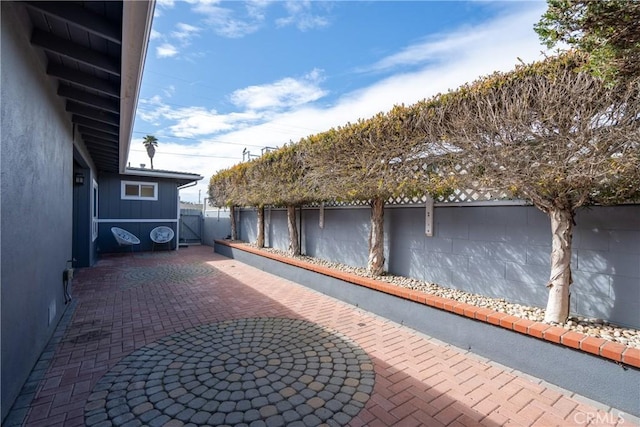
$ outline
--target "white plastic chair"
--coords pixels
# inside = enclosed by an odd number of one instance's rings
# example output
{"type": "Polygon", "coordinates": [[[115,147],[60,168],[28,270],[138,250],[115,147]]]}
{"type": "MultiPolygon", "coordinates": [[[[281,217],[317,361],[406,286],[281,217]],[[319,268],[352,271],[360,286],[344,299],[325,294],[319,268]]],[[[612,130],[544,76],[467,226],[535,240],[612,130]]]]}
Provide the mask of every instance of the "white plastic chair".
{"type": "Polygon", "coordinates": [[[159,226],[150,231],[150,237],[153,243],[152,252],[155,248],[155,245],[158,244],[170,243],[173,239],[175,234],[172,228],[165,226],[159,226]]]}
{"type": "Polygon", "coordinates": [[[111,230],[119,246],[131,246],[132,253],[133,251],[134,245],[140,245],[140,240],[136,236],[128,231],[118,227],[112,227],[111,230]]]}

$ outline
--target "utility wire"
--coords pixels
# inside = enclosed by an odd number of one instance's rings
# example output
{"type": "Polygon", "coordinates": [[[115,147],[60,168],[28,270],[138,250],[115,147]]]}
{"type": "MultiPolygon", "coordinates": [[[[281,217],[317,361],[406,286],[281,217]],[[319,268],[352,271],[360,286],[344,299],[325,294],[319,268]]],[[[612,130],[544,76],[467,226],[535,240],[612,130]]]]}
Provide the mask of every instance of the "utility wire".
{"type": "MultiPolygon", "coordinates": [[[[233,145],[240,146],[247,146],[259,148],[263,148],[265,146],[263,145],[244,144],[242,143],[217,140],[207,139],[208,142],[212,142],[216,143],[233,145]]],[[[193,137],[184,137],[172,135],[161,135],[170,138],[187,140],[202,141],[202,139],[193,137]]],[[[133,131],[133,133],[149,135],[150,134],[154,134],[154,132],[144,131],[133,131]]]]}
{"type": "MultiPolygon", "coordinates": [[[[164,154],[168,154],[181,156],[200,157],[214,158],[229,159],[240,160],[240,158],[238,157],[223,156],[211,155],[193,154],[181,153],[177,153],[167,152],[162,151],[156,153],[164,154]]],[[[130,149],[130,151],[141,152],[145,152],[146,154],[146,150],[130,149]]]]}

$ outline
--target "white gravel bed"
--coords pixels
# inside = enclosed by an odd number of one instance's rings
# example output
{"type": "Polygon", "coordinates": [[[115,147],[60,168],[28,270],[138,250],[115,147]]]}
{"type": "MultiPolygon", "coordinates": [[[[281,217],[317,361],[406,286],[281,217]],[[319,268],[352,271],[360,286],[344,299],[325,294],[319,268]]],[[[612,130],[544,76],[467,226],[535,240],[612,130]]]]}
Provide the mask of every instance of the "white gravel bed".
{"type": "MultiPolygon", "coordinates": [[[[300,256],[292,257],[285,251],[272,248],[262,248],[261,250],[290,258],[294,258],[317,265],[382,281],[398,286],[420,291],[433,295],[450,299],[485,308],[538,322],[543,322],[545,312],[543,308],[529,306],[509,302],[501,298],[494,298],[445,287],[436,284],[402,276],[387,274],[380,276],[374,276],[368,273],[365,268],[355,267],[308,256],[300,256]]],[[[571,316],[564,324],[553,324],[568,330],[572,330],[590,336],[604,339],[610,341],[620,343],[629,347],[640,348],[640,331],[630,328],[615,325],[601,319],[587,318],[580,316],[571,316]]],[[[242,242],[247,245],[256,248],[255,244],[242,242]]]]}

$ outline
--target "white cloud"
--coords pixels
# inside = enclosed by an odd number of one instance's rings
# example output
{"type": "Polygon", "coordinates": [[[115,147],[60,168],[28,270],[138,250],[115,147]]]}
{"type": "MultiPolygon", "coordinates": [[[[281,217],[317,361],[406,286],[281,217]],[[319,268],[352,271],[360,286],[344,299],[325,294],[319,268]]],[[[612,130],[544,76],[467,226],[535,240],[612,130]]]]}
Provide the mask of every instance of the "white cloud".
{"type": "Polygon", "coordinates": [[[156,4],[161,7],[166,8],[173,8],[175,4],[175,1],[173,0],[156,0],[156,4]]]}
{"type": "Polygon", "coordinates": [[[190,4],[195,5],[198,7],[202,6],[203,7],[219,4],[222,0],[185,0],[185,2],[190,4]]]}
{"type": "Polygon", "coordinates": [[[190,138],[205,135],[210,135],[219,133],[223,131],[231,131],[246,125],[250,122],[260,118],[257,114],[249,112],[242,113],[219,114],[214,110],[208,110],[202,107],[188,107],[162,111],[162,115],[165,119],[177,122],[168,128],[173,136],[190,138]]]}
{"type": "Polygon", "coordinates": [[[206,16],[205,21],[208,25],[210,29],[220,36],[230,38],[239,38],[255,32],[260,28],[263,16],[255,12],[246,20],[235,18],[233,10],[218,6],[218,2],[197,2],[193,8],[195,12],[206,16]]]}
{"type": "Polygon", "coordinates": [[[330,25],[330,21],[327,17],[312,13],[314,2],[306,0],[302,1],[298,0],[292,0],[284,2],[285,8],[289,15],[283,18],[276,19],[276,26],[281,27],[293,25],[301,31],[306,31],[318,28],[322,28],[330,25]]]}
{"type": "Polygon", "coordinates": [[[155,126],[159,126],[166,111],[170,110],[169,106],[165,105],[162,101],[162,98],[158,95],[156,95],[148,99],[142,98],[138,100],[137,117],[155,126]]]}
{"type": "Polygon", "coordinates": [[[171,36],[181,41],[181,43],[185,44],[193,37],[198,34],[201,30],[200,28],[189,24],[183,23],[177,23],[175,31],[171,32],[171,36]]]}
{"type": "MultiPolygon", "coordinates": [[[[161,96],[155,95],[150,98],[140,99],[137,114],[139,118],[155,126],[168,123],[175,123],[167,127],[172,135],[182,138],[190,138],[202,135],[208,135],[220,132],[233,130],[238,123],[242,126],[248,121],[255,120],[257,116],[250,113],[233,113],[224,115],[218,114],[215,110],[211,110],[198,106],[176,108],[164,102],[161,96]]],[[[170,86],[162,91],[171,93],[175,88],[170,86]]]]}
{"type": "Polygon", "coordinates": [[[458,49],[482,40],[487,35],[476,33],[461,32],[445,35],[444,38],[433,36],[423,42],[405,47],[402,51],[396,53],[382,59],[376,63],[362,70],[363,71],[383,71],[392,70],[400,67],[420,65],[429,62],[441,61],[445,56],[449,56],[458,49]]]}
{"type": "Polygon", "coordinates": [[[316,16],[304,14],[303,15],[293,16],[289,16],[284,18],[280,18],[276,20],[276,25],[279,27],[283,27],[293,25],[301,31],[306,31],[311,30],[317,28],[327,27],[331,23],[325,18],[320,16],[316,16]]]}
{"type": "Polygon", "coordinates": [[[174,85],[170,85],[163,89],[163,91],[164,95],[169,98],[175,93],[176,89],[174,85]]]}
{"type": "Polygon", "coordinates": [[[265,19],[265,11],[268,6],[279,0],[251,0],[246,2],[246,8],[248,16],[254,19],[261,21],[265,19]]]}
{"type": "Polygon", "coordinates": [[[320,70],[315,69],[301,79],[285,78],[270,84],[259,86],[252,86],[235,91],[231,96],[231,100],[235,105],[253,110],[260,110],[270,108],[278,109],[288,107],[293,107],[312,102],[322,97],[327,93],[317,85],[322,81],[320,70]]]}
{"type": "Polygon", "coordinates": [[[174,7],[175,5],[175,0],[157,0],[156,2],[156,6],[154,9],[154,18],[158,17],[163,16],[164,12],[164,9],[170,9],[174,7]]]}
{"type": "Polygon", "coordinates": [[[172,57],[177,56],[178,52],[177,48],[173,45],[169,43],[163,43],[163,44],[157,47],[156,48],[156,53],[157,57],[162,58],[172,57]]]}
{"type": "MultiPolygon", "coordinates": [[[[474,46],[480,52],[494,50],[504,43],[508,45],[513,41],[504,40],[510,36],[522,37],[524,27],[528,30],[526,36],[530,40],[533,33],[530,15],[513,16],[509,15],[496,20],[489,26],[478,26],[471,28],[466,28],[449,33],[433,35],[422,41],[406,47],[399,52],[386,57],[359,71],[389,71],[404,67],[412,67],[431,64],[432,65],[456,62],[458,57],[461,53],[470,56],[474,56],[474,46]]],[[[489,56],[484,59],[486,64],[490,65],[495,56],[489,56]]],[[[505,57],[497,52],[494,52],[497,58],[505,57]]]]}
{"type": "Polygon", "coordinates": [[[154,40],[162,38],[162,37],[161,33],[153,29],[152,29],[150,33],[150,40],[154,40]]]}
{"type": "Polygon", "coordinates": [[[244,3],[244,9],[235,10],[222,6],[220,1],[191,1],[194,12],[205,15],[205,21],[210,29],[220,36],[230,38],[240,38],[256,32],[264,25],[266,18],[266,9],[273,4],[284,5],[287,16],[276,19],[275,23],[277,27],[294,26],[303,31],[330,26],[329,19],[316,11],[330,7],[326,2],[317,2],[294,0],[284,2],[267,0],[255,0],[244,3]]]}

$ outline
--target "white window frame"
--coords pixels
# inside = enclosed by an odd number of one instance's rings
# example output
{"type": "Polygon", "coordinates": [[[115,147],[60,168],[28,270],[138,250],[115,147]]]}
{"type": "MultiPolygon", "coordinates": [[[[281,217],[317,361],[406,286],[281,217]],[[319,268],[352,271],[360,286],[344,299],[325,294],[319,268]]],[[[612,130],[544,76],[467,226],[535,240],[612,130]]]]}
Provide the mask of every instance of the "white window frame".
{"type": "MultiPolygon", "coordinates": [[[[158,201],[158,182],[130,181],[121,181],[121,200],[137,200],[158,201]],[[154,189],[154,197],[134,196],[126,195],[125,189],[127,185],[131,185],[138,186],[139,190],[141,186],[145,185],[148,186],[152,186],[154,189]]],[[[140,194],[140,191],[137,193],[140,194]]]]}

